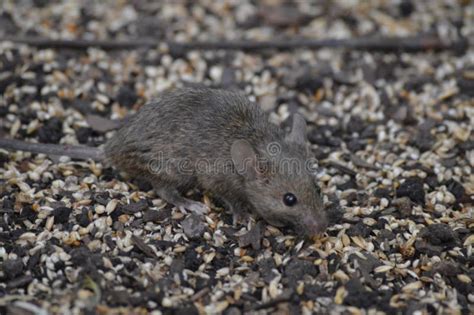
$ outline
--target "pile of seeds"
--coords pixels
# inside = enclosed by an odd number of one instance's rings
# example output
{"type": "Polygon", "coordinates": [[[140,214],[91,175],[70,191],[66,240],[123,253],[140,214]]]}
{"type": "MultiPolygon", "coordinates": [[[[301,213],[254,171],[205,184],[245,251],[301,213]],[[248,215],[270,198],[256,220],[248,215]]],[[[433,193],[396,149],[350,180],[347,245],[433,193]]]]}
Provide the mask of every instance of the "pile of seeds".
{"type": "Polygon", "coordinates": [[[193,40],[272,39],[277,37],[348,38],[366,35],[405,36],[431,32],[447,40],[474,36],[474,5],[470,0],[408,1],[303,1],[285,6],[276,1],[223,1],[203,0],[198,3],[181,1],[119,1],[2,1],[0,12],[0,36],[41,36],[50,38],[97,39],[157,38],[157,48],[124,51],[39,49],[6,41],[0,42],[0,136],[38,142],[100,146],[114,133],[103,126],[128,116],[169,87],[200,85],[242,90],[270,114],[271,121],[286,127],[293,112],[303,113],[309,124],[308,137],[320,165],[318,174],[332,223],[325,235],[311,240],[299,238],[293,231],[269,226],[259,220],[232,226],[232,216],[202,192],[190,192],[192,198],[203,201],[213,209],[207,216],[185,215],[156,196],[148,184],[131,179],[104,164],[19,152],[0,152],[0,313],[33,314],[128,314],[259,313],[263,314],[334,313],[473,313],[474,306],[474,205],[474,49],[409,54],[396,52],[376,53],[325,49],[246,53],[237,51],[173,52],[159,41],[167,39],[185,42],[193,40]],[[105,121],[85,120],[91,114],[102,116],[105,121]]]}

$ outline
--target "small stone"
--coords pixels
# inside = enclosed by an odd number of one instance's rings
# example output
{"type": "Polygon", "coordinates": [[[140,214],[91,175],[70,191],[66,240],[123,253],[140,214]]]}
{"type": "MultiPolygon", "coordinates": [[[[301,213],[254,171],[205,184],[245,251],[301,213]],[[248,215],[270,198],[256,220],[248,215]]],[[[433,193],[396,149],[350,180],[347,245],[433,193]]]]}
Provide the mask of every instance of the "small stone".
{"type": "Polygon", "coordinates": [[[435,120],[431,119],[426,119],[416,127],[416,132],[413,141],[410,143],[416,147],[422,152],[430,150],[435,142],[436,138],[430,131],[438,124],[435,120]]]}
{"type": "Polygon", "coordinates": [[[417,177],[410,177],[405,180],[399,187],[396,192],[397,197],[406,197],[410,198],[414,202],[420,204],[424,204],[425,200],[425,193],[422,179],[417,177]]]}
{"type": "MultiPolygon", "coordinates": [[[[0,117],[2,117],[2,118],[6,116],[7,115],[9,111],[8,112],[8,107],[6,106],[0,106],[0,117]]],[[[0,92],[3,93],[1,90],[1,80],[0,83],[0,92]]]]}
{"type": "Polygon", "coordinates": [[[12,280],[7,283],[7,289],[10,290],[18,288],[21,288],[26,286],[33,281],[33,277],[30,275],[23,275],[23,276],[16,278],[12,280]]]}
{"type": "Polygon", "coordinates": [[[8,154],[0,153],[0,166],[4,165],[3,164],[8,162],[9,160],[10,159],[8,154]]]}
{"type": "Polygon", "coordinates": [[[432,265],[434,266],[431,268],[433,269],[429,272],[433,274],[434,274],[438,273],[444,277],[448,278],[450,277],[454,277],[461,273],[462,273],[462,269],[460,265],[459,266],[456,262],[446,261],[440,261],[432,265]]]}
{"type": "Polygon", "coordinates": [[[107,300],[111,303],[118,305],[126,306],[130,303],[131,297],[129,293],[125,290],[114,290],[107,292],[107,300]]]}
{"type": "Polygon", "coordinates": [[[420,235],[422,237],[432,244],[435,245],[449,245],[457,242],[457,236],[455,232],[451,228],[448,224],[440,223],[438,224],[432,224],[425,228],[421,230],[420,235]]]}
{"type": "Polygon", "coordinates": [[[184,259],[182,258],[175,258],[170,266],[169,273],[173,275],[174,274],[181,274],[183,270],[185,267],[184,259]]]}
{"type": "Polygon", "coordinates": [[[298,281],[302,280],[306,276],[310,276],[314,277],[317,276],[318,272],[317,268],[312,262],[304,260],[298,259],[292,259],[288,264],[285,269],[285,275],[289,283],[290,287],[295,286],[298,281]]]}
{"type": "Polygon", "coordinates": [[[205,224],[201,221],[201,216],[196,214],[190,214],[186,219],[182,221],[181,225],[186,236],[191,239],[197,239],[201,237],[204,232],[206,228],[205,224]]]}
{"type": "Polygon", "coordinates": [[[261,240],[263,232],[262,226],[262,222],[260,221],[254,226],[253,226],[251,230],[245,234],[238,237],[240,247],[247,247],[245,246],[251,245],[253,249],[258,250],[260,250],[261,244],[261,240]]]}
{"type": "Polygon", "coordinates": [[[425,75],[421,75],[419,76],[415,76],[408,78],[404,85],[404,89],[408,91],[413,91],[418,93],[422,91],[423,87],[427,84],[433,82],[433,78],[430,76],[425,75]]]}
{"type": "Polygon", "coordinates": [[[129,203],[131,204],[124,205],[121,207],[122,211],[127,214],[134,214],[134,213],[146,210],[148,208],[148,204],[147,200],[143,199],[142,199],[137,202],[129,203]]]}
{"type": "Polygon", "coordinates": [[[170,217],[171,215],[171,209],[163,209],[158,211],[156,210],[149,210],[144,212],[143,218],[144,222],[157,222],[162,221],[170,217]]]}
{"type": "Polygon", "coordinates": [[[86,120],[92,131],[99,133],[105,133],[105,132],[119,128],[121,126],[121,122],[117,120],[113,120],[97,115],[90,114],[86,116],[86,120]]]}
{"type": "Polygon", "coordinates": [[[455,196],[456,200],[457,203],[462,202],[462,201],[464,198],[465,194],[465,190],[464,186],[455,180],[453,179],[452,179],[445,183],[448,190],[455,196]]]}
{"type": "Polygon", "coordinates": [[[243,313],[238,309],[240,308],[234,307],[229,307],[231,308],[226,309],[224,313],[224,315],[240,315],[243,313]]]}
{"type": "Polygon", "coordinates": [[[412,14],[415,9],[415,7],[411,0],[403,0],[399,3],[399,7],[400,15],[403,17],[408,17],[412,14]]]}
{"type": "Polygon", "coordinates": [[[261,274],[264,280],[268,285],[277,275],[277,273],[272,269],[276,269],[277,267],[274,260],[271,258],[267,258],[260,260],[258,263],[258,269],[261,274]]]}
{"type": "Polygon", "coordinates": [[[83,114],[91,113],[92,109],[90,102],[82,99],[75,99],[72,101],[66,101],[66,103],[69,107],[73,108],[83,114]]]}
{"type": "MultiPolygon", "coordinates": [[[[181,306],[181,307],[175,309],[175,314],[184,314],[195,315],[199,315],[200,313],[196,306],[194,304],[190,304],[190,305],[181,306]]],[[[215,312],[218,313],[222,313],[220,312],[215,312]]],[[[165,306],[164,303],[163,306],[165,306]]]]}
{"type": "Polygon", "coordinates": [[[325,209],[327,215],[329,223],[329,225],[339,224],[343,218],[344,212],[338,202],[331,202],[325,209]]]}
{"type": "Polygon", "coordinates": [[[390,241],[395,238],[395,234],[391,231],[386,229],[382,229],[377,236],[378,239],[382,241],[386,240],[389,241],[390,241]]]}
{"type": "Polygon", "coordinates": [[[76,137],[79,143],[82,144],[86,144],[91,136],[92,136],[93,132],[92,128],[86,127],[81,127],[76,130],[76,137]]]}
{"type": "Polygon", "coordinates": [[[142,240],[141,238],[134,235],[131,236],[132,241],[137,248],[147,256],[151,258],[156,258],[156,255],[153,249],[142,240]]]}
{"type": "Polygon", "coordinates": [[[355,116],[351,116],[345,128],[346,130],[349,134],[356,133],[361,134],[364,130],[366,127],[366,123],[362,120],[360,116],[353,115],[355,116]]]}
{"type": "Polygon", "coordinates": [[[392,201],[393,206],[395,206],[400,213],[400,214],[402,218],[405,218],[410,216],[412,211],[412,201],[407,197],[400,197],[402,198],[397,198],[392,201]]]}
{"type": "Polygon", "coordinates": [[[297,6],[292,5],[288,4],[283,4],[279,5],[274,5],[262,6],[260,10],[260,16],[265,24],[275,27],[287,27],[300,25],[305,24],[311,20],[310,16],[309,16],[304,12],[300,11],[297,6]]]}
{"type": "Polygon", "coordinates": [[[457,77],[457,85],[459,89],[460,93],[464,94],[468,96],[474,96],[474,79],[467,75],[465,74],[474,71],[474,69],[472,68],[467,68],[469,69],[464,69],[464,72],[460,73],[457,77]]]}
{"type": "Polygon", "coordinates": [[[194,248],[186,248],[184,255],[184,266],[185,268],[193,271],[197,270],[202,263],[202,258],[200,258],[194,248]]]}
{"type": "Polygon", "coordinates": [[[76,215],[76,220],[78,224],[82,227],[87,227],[90,223],[90,221],[88,213],[89,213],[88,209],[84,208],[81,212],[80,214],[76,215]]]}
{"type": "Polygon", "coordinates": [[[63,135],[62,128],[62,122],[59,118],[54,117],[49,120],[41,127],[38,130],[38,138],[39,142],[44,143],[55,143],[53,144],[59,143],[59,142],[63,135]]]}
{"type": "Polygon", "coordinates": [[[109,201],[110,200],[110,196],[108,192],[106,191],[102,192],[99,192],[94,194],[92,198],[94,201],[100,204],[105,206],[109,201]]]}
{"type": "Polygon", "coordinates": [[[370,227],[361,222],[359,222],[354,225],[350,227],[347,231],[347,235],[350,236],[359,236],[365,238],[369,236],[372,230],[370,227]]]}
{"type": "Polygon", "coordinates": [[[140,16],[140,18],[135,20],[133,24],[136,29],[136,35],[140,37],[149,37],[158,36],[162,34],[162,30],[164,30],[163,20],[159,19],[158,19],[154,16],[140,16]]]}
{"type": "Polygon", "coordinates": [[[342,184],[338,185],[337,184],[337,189],[343,191],[350,189],[356,189],[357,191],[358,187],[357,184],[354,178],[351,177],[349,180],[342,184]]]}
{"type": "Polygon", "coordinates": [[[10,279],[14,279],[18,276],[22,274],[24,269],[24,265],[21,259],[17,259],[11,260],[13,259],[8,259],[3,262],[3,270],[6,277],[10,279]]]}
{"type": "Polygon", "coordinates": [[[435,137],[428,131],[419,131],[415,136],[412,142],[412,145],[416,147],[422,152],[424,152],[430,150],[435,142],[435,137]]]}
{"type": "Polygon", "coordinates": [[[344,304],[345,304],[361,308],[368,308],[373,305],[377,305],[377,297],[378,293],[375,291],[370,291],[361,283],[360,279],[356,278],[352,278],[352,279],[348,281],[345,285],[345,287],[348,292],[347,296],[344,299],[344,304]]]}
{"type": "Polygon", "coordinates": [[[54,209],[52,213],[52,214],[54,217],[54,222],[57,223],[63,224],[67,222],[68,222],[70,214],[71,214],[72,210],[71,208],[65,207],[59,207],[55,209],[54,209]]]}
{"type": "Polygon", "coordinates": [[[20,217],[31,221],[34,222],[38,214],[38,213],[33,210],[31,206],[24,206],[22,210],[21,211],[20,217]]]}
{"type": "Polygon", "coordinates": [[[315,71],[310,69],[303,68],[290,73],[286,80],[288,85],[300,91],[303,91],[312,94],[316,92],[319,89],[323,87],[323,81],[321,76],[315,71]]]}
{"type": "Polygon", "coordinates": [[[439,256],[443,250],[444,249],[440,246],[436,246],[429,243],[424,240],[416,240],[414,246],[416,250],[416,251],[422,254],[425,254],[429,256],[439,256]]]}
{"type": "Polygon", "coordinates": [[[389,190],[385,188],[378,188],[373,192],[373,196],[378,198],[382,198],[391,199],[390,196],[391,195],[390,190],[389,190]]]}
{"type": "Polygon", "coordinates": [[[131,107],[137,102],[138,98],[137,94],[134,89],[128,86],[124,85],[125,86],[120,87],[116,97],[117,102],[122,106],[129,108],[131,107]]]}
{"type": "MultiPolygon", "coordinates": [[[[15,20],[12,16],[12,14],[7,11],[3,11],[5,12],[0,13],[0,27],[1,31],[0,31],[3,35],[1,36],[7,36],[5,35],[15,33],[20,30],[19,29],[15,20]]],[[[0,92],[3,93],[3,91],[0,92]]]]}
{"type": "Polygon", "coordinates": [[[330,136],[327,136],[323,130],[323,128],[312,129],[308,134],[308,139],[311,143],[316,144],[321,146],[334,147],[338,147],[342,144],[342,140],[338,138],[330,136]]]}

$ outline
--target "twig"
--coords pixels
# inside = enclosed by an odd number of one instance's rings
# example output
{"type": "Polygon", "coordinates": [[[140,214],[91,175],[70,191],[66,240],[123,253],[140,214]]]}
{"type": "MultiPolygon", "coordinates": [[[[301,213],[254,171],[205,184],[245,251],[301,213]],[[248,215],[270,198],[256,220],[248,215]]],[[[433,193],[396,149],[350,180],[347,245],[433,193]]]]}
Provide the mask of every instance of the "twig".
{"type": "Polygon", "coordinates": [[[131,239],[135,246],[142,252],[147,256],[151,258],[157,258],[155,253],[152,248],[148,245],[140,238],[134,235],[132,235],[131,239]]]}
{"type": "Polygon", "coordinates": [[[358,174],[355,171],[344,165],[332,160],[323,160],[320,162],[322,166],[329,167],[327,168],[332,167],[342,172],[351,176],[354,176],[358,174]]]}
{"type": "MultiPolygon", "coordinates": [[[[420,35],[409,37],[372,37],[348,39],[300,39],[257,41],[248,41],[244,40],[230,41],[201,41],[185,43],[181,43],[170,41],[164,41],[163,43],[167,44],[171,52],[179,53],[194,50],[235,50],[254,51],[272,49],[287,50],[301,48],[313,49],[330,48],[344,48],[356,50],[395,52],[401,51],[412,52],[431,50],[448,50],[463,51],[469,46],[469,42],[465,39],[461,39],[453,42],[446,42],[433,35],[420,35]]],[[[142,47],[154,47],[161,43],[157,40],[151,39],[109,40],[70,40],[52,39],[36,37],[2,37],[0,41],[8,41],[25,44],[41,48],[72,49],[86,49],[90,47],[97,47],[106,50],[131,49],[142,47]]]]}
{"type": "Polygon", "coordinates": [[[35,143],[12,139],[0,138],[0,149],[12,151],[24,151],[28,152],[46,154],[52,156],[68,156],[72,158],[82,160],[86,160],[91,159],[95,161],[102,161],[104,157],[103,156],[103,152],[99,149],[85,146],[63,145],[39,143],[35,143]]]}
{"type": "Polygon", "coordinates": [[[210,292],[210,291],[209,287],[206,287],[196,293],[191,297],[191,301],[196,301],[200,299],[204,296],[210,292]]]}
{"type": "Polygon", "coordinates": [[[54,39],[38,37],[2,37],[0,41],[10,41],[14,43],[26,44],[40,48],[72,49],[79,49],[77,50],[86,49],[92,47],[97,47],[106,50],[133,49],[140,47],[151,47],[157,45],[156,41],[148,39],[130,40],[90,40],[76,39],[72,40],[66,39],[54,39]]]}
{"type": "Polygon", "coordinates": [[[292,292],[288,293],[284,293],[274,299],[262,304],[256,304],[246,308],[246,311],[253,311],[270,308],[274,307],[282,303],[284,303],[288,302],[292,300],[292,292]]]}

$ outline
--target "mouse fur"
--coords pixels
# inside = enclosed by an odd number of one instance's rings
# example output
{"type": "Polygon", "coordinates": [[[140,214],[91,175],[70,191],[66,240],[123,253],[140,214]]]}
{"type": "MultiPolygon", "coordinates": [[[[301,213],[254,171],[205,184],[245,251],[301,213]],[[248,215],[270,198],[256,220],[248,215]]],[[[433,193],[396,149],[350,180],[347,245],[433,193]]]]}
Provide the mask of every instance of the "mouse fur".
{"type": "Polygon", "coordinates": [[[185,88],[166,93],[158,100],[146,105],[105,144],[105,155],[118,168],[150,182],[158,194],[167,201],[179,207],[202,213],[207,210],[204,204],[184,198],[182,194],[194,186],[207,191],[223,201],[237,217],[245,217],[246,213],[256,213],[271,224],[278,226],[290,225],[310,236],[326,229],[327,222],[318,185],[313,175],[305,168],[312,159],[306,139],[306,124],[303,116],[295,115],[292,131],[287,134],[279,127],[269,122],[268,116],[256,104],[251,102],[242,93],[208,88],[185,88]],[[283,198],[286,193],[293,193],[298,201],[291,207],[284,204],[283,198]]]}

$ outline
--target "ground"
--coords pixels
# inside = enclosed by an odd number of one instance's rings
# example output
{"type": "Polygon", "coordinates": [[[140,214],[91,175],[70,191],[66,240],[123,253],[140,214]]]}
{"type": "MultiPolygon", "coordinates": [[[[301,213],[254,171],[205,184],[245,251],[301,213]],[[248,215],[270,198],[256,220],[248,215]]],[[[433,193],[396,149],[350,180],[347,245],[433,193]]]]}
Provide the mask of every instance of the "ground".
{"type": "Polygon", "coordinates": [[[237,51],[189,51],[169,50],[164,39],[176,41],[295,38],[354,38],[362,36],[407,36],[429,32],[453,43],[461,37],[474,38],[474,5],[472,1],[343,1],[300,2],[281,8],[276,1],[162,1],[2,1],[0,15],[0,35],[76,39],[156,39],[156,47],[109,51],[93,48],[80,50],[39,48],[5,41],[0,42],[0,136],[46,143],[101,145],[114,133],[105,129],[113,120],[125,118],[170,87],[200,85],[241,90],[268,112],[272,121],[287,128],[291,114],[301,112],[308,122],[308,137],[319,163],[317,173],[332,222],[325,235],[312,239],[301,238],[290,229],[278,229],[256,220],[233,226],[231,215],[203,191],[193,191],[190,197],[207,203],[213,210],[206,216],[185,215],[155,195],[148,184],[127,177],[105,164],[19,152],[0,151],[0,313],[21,314],[191,314],[195,313],[254,314],[327,314],[415,314],[438,313],[466,314],[474,312],[473,207],[474,183],[474,47],[412,53],[398,51],[374,52],[334,49],[247,52],[237,51]],[[88,114],[104,117],[106,122],[87,121],[88,114]]]}

